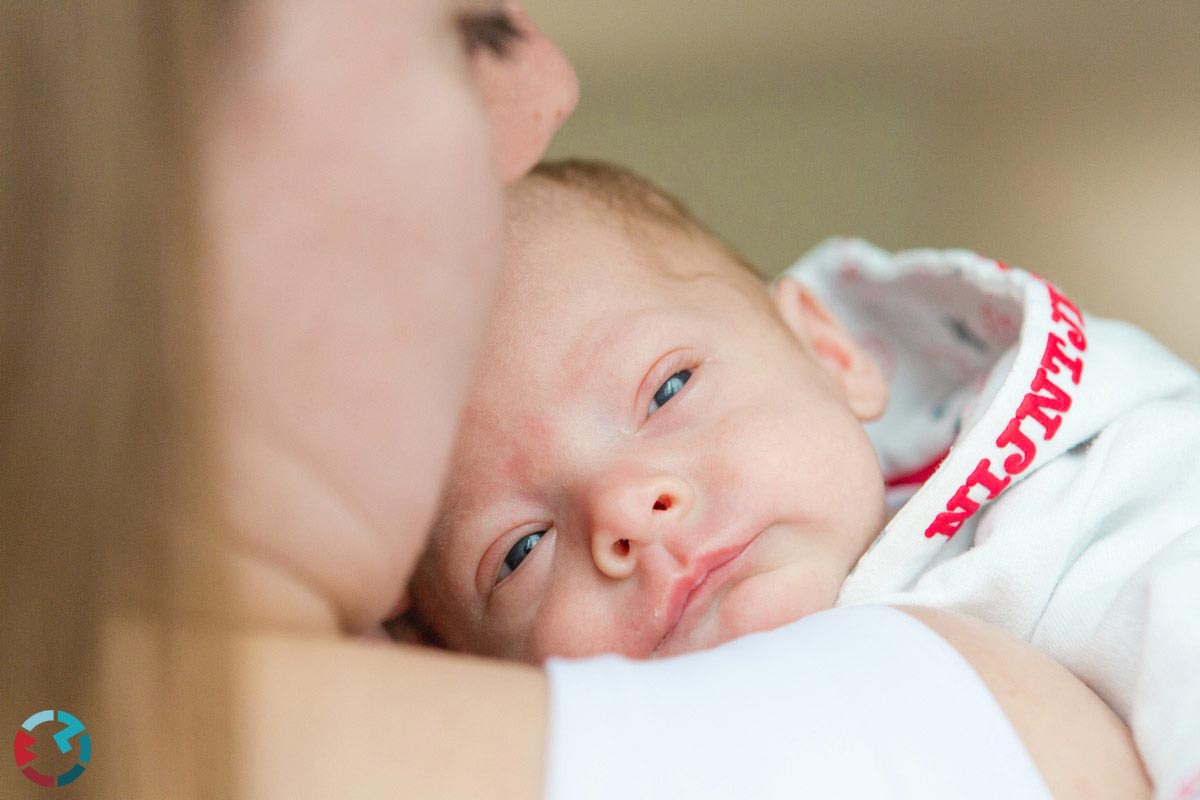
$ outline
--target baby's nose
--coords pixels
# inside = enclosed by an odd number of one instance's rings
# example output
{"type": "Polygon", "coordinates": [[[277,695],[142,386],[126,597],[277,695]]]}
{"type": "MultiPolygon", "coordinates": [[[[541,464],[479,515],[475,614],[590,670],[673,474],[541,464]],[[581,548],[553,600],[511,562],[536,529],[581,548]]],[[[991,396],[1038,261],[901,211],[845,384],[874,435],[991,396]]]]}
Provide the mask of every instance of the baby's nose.
{"type": "Polygon", "coordinates": [[[603,574],[614,579],[625,578],[632,574],[647,547],[661,545],[670,550],[675,543],[676,531],[693,507],[695,498],[690,486],[684,479],[668,474],[653,474],[636,477],[622,477],[610,480],[595,488],[592,502],[591,545],[594,563],[603,574]]]}

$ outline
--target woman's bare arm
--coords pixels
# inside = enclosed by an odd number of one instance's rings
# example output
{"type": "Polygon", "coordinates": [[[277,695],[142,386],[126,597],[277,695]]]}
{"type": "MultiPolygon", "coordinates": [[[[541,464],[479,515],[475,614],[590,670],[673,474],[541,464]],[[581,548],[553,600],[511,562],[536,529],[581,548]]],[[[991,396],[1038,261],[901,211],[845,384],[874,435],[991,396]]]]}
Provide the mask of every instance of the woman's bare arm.
{"type": "Polygon", "coordinates": [[[1127,728],[1100,698],[1066,669],[1010,634],[969,617],[926,608],[906,607],[901,609],[924,623],[954,647],[976,670],[1012,723],[1055,797],[1096,800],[1150,797],[1150,785],[1127,728]]]}
{"type": "MultiPolygon", "coordinates": [[[[235,698],[238,729],[239,779],[247,797],[456,797],[533,798],[540,797],[545,760],[547,689],[545,673],[532,667],[412,647],[360,641],[275,634],[245,634],[240,649],[238,694],[235,698]]],[[[974,667],[1006,713],[1057,798],[1132,798],[1149,796],[1148,783],[1124,725],[1092,692],[1065,670],[1015,638],[966,617],[925,609],[904,609],[947,640],[974,667]]]]}
{"type": "Polygon", "coordinates": [[[547,693],[545,673],[533,667],[390,643],[274,634],[245,634],[239,647],[237,694],[234,699],[240,796],[259,798],[496,798],[535,798],[541,796],[547,693]]]}

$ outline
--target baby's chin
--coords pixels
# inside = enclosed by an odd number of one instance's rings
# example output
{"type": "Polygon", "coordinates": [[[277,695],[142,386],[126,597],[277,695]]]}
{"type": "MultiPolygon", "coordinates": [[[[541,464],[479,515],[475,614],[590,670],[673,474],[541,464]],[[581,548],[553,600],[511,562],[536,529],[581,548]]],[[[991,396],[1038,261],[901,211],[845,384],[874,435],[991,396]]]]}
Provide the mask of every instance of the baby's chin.
{"type": "Polygon", "coordinates": [[[656,658],[682,654],[711,648],[748,634],[772,630],[832,606],[836,593],[812,585],[811,576],[804,570],[784,567],[748,577],[734,584],[714,599],[712,609],[689,630],[673,635],[651,655],[656,658]]]}

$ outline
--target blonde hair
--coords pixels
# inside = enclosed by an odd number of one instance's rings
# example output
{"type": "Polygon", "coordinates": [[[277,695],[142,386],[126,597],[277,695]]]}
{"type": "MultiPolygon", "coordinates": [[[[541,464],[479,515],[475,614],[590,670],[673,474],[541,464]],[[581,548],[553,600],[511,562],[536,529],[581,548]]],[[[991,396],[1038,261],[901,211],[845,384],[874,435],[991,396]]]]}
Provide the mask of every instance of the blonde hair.
{"type": "MultiPolygon", "coordinates": [[[[210,42],[227,11],[217,0],[143,0],[24,2],[4,2],[0,55],[0,487],[0,542],[3,564],[0,651],[4,653],[1,729],[11,736],[28,716],[44,709],[66,710],[86,724],[95,755],[72,789],[89,797],[219,797],[230,795],[227,675],[220,647],[197,660],[179,649],[181,629],[223,586],[205,521],[210,462],[204,427],[208,405],[195,312],[199,286],[194,137],[210,42]],[[121,620],[135,621],[136,637],[120,636],[121,620]]],[[[34,787],[12,763],[0,770],[0,795],[30,796],[34,787]]]]}
{"type": "Polygon", "coordinates": [[[543,179],[578,192],[588,199],[628,222],[646,223],[701,239],[721,251],[735,264],[761,279],[759,272],[747,259],[696,217],[683,202],[648,179],[623,167],[599,160],[581,159],[565,159],[540,163],[530,172],[534,180],[543,179]]]}

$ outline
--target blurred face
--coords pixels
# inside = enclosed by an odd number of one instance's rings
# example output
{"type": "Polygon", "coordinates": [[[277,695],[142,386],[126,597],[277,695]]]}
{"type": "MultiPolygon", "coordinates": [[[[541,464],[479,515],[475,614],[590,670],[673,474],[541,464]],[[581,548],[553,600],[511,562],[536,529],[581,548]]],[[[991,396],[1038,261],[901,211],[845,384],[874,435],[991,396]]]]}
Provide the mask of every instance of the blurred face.
{"type": "Polygon", "coordinates": [[[356,631],[384,617],[395,604],[427,529],[495,287],[500,241],[501,196],[499,166],[523,165],[536,158],[574,102],[574,77],[556,50],[525,20],[509,20],[503,5],[485,0],[361,0],[337,5],[309,0],[265,0],[246,5],[226,74],[219,75],[208,125],[206,186],[213,262],[210,319],[225,504],[231,519],[239,567],[247,571],[252,616],[319,619],[356,631]],[[483,98],[475,79],[487,74],[492,95],[533,72],[549,76],[540,87],[509,87],[511,100],[525,111],[505,120],[484,110],[505,106],[505,99],[483,98]],[[496,148],[522,142],[520,157],[496,148]]]}
{"type": "Polygon", "coordinates": [[[414,599],[437,635],[451,647],[536,661],[548,656],[618,652],[639,658],[705,648],[745,633],[767,629],[830,606],[848,571],[882,524],[883,490],[879,466],[860,422],[881,412],[887,392],[878,371],[815,301],[792,284],[773,302],[765,286],[712,244],[682,232],[645,229],[632,236],[610,212],[595,210],[573,192],[535,177],[516,191],[509,267],[454,457],[442,515],[413,585],[414,599]]]}
{"type": "Polygon", "coordinates": [[[578,98],[578,84],[572,68],[554,44],[533,23],[518,3],[509,1],[501,5],[502,14],[480,18],[481,25],[467,25],[467,35],[475,37],[474,56],[471,60],[472,73],[493,128],[497,170],[505,183],[521,177],[537,163],[554,134],[574,109],[578,98]]]}

